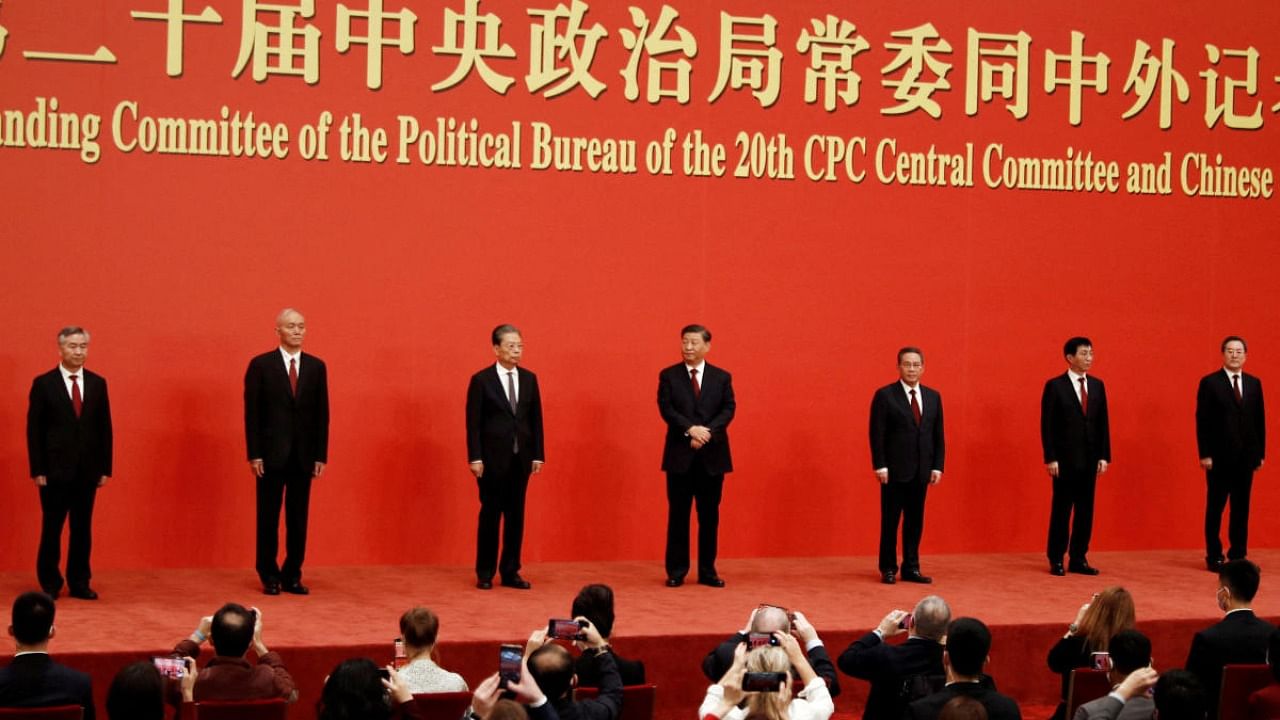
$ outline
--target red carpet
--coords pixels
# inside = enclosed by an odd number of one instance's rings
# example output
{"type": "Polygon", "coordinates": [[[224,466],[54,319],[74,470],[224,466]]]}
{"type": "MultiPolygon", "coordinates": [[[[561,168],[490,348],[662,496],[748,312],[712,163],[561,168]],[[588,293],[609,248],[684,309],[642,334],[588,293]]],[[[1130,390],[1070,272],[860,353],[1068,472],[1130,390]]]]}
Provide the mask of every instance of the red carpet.
{"type": "MultiPolygon", "coordinates": [[[[306,572],[313,596],[263,597],[250,569],[102,572],[93,583],[103,598],[95,603],[60,600],[52,652],[62,661],[92,673],[100,701],[114,672],[126,662],[167,651],[222,603],[231,600],[263,609],[266,645],[281,652],[299,684],[302,698],[292,717],[309,718],[324,676],[341,659],[358,654],[388,662],[400,614],[415,603],[429,606],[441,616],[440,651],[443,666],[461,673],[472,686],[496,668],[497,645],[522,640],[553,616],[564,616],[578,588],[589,581],[612,584],[618,600],[614,644],[620,654],[645,661],[650,681],[658,684],[657,713],[660,720],[691,718],[707,684],[700,672],[700,658],[717,642],[741,627],[753,606],[762,601],[803,610],[819,630],[833,657],[893,608],[909,609],[924,594],[937,593],[950,602],[954,615],[978,616],[991,626],[995,637],[989,670],[1003,690],[1021,702],[1025,718],[1047,717],[1055,701],[1059,680],[1045,668],[1044,655],[1092,593],[1110,584],[1124,584],[1136,597],[1140,627],[1152,637],[1157,668],[1181,667],[1194,631],[1217,620],[1215,576],[1205,571],[1195,550],[1092,554],[1091,560],[1104,571],[1100,577],[1051,577],[1040,555],[953,555],[926,558],[925,570],[936,578],[933,586],[879,584],[873,557],[725,560],[719,566],[729,586],[720,590],[693,585],[668,590],[660,564],[645,562],[537,564],[524,570],[535,589],[477,591],[468,568],[432,566],[316,568],[306,572]]],[[[840,714],[860,713],[867,685],[841,675],[843,694],[835,700],[840,714]]],[[[1255,610],[1273,620],[1280,615],[1280,593],[1271,588],[1265,573],[1255,610]]],[[[33,577],[0,573],[4,602],[34,585],[33,577]]],[[[1280,551],[1268,550],[1252,556],[1262,567],[1280,559],[1280,551]]]]}

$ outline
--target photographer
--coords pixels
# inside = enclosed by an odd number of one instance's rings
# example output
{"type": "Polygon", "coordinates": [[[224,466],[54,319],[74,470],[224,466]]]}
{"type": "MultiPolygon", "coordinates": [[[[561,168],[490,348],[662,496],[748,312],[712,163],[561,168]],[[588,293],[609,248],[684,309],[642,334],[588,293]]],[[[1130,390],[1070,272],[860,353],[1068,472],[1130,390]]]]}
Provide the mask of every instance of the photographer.
{"type": "MultiPolygon", "coordinates": [[[[215,655],[196,676],[193,696],[196,701],[217,700],[232,701],[281,698],[293,703],[297,697],[294,681],[278,653],[269,651],[262,639],[263,624],[261,611],[256,608],[248,609],[236,603],[227,603],[212,616],[202,618],[198,628],[186,639],[179,642],[172,653],[176,657],[198,658],[201,646],[206,640],[212,643],[215,655]],[[257,657],[257,665],[252,665],[245,657],[251,645],[257,657]]],[[[175,691],[170,690],[170,702],[176,705],[179,700],[175,691]]]]}
{"type": "Polygon", "coordinates": [[[863,717],[869,719],[902,717],[908,703],[930,694],[945,684],[942,644],[951,615],[949,605],[939,596],[927,596],[919,601],[911,614],[900,610],[893,610],[884,617],[876,628],[851,644],[837,660],[840,670],[851,676],[869,681],[871,686],[863,717]],[[896,645],[888,644],[889,638],[907,634],[907,641],[896,645]]]}
{"type": "Polygon", "coordinates": [[[836,669],[818,633],[802,612],[766,604],[761,604],[751,612],[745,627],[721,643],[704,658],[702,668],[704,675],[713,682],[721,678],[734,661],[735,651],[739,644],[747,642],[751,634],[769,635],[775,632],[794,635],[804,646],[808,663],[819,677],[824,680],[832,697],[839,696],[840,690],[836,669]]]}
{"type": "MultiPolygon", "coordinates": [[[[116,674],[109,687],[106,699],[107,717],[111,720],[165,720],[166,682],[153,661],[139,661],[126,666],[116,674]]],[[[194,659],[182,658],[185,668],[178,682],[183,703],[193,703],[193,691],[196,674],[194,659]]]]}
{"type": "Polygon", "coordinates": [[[734,662],[718,683],[709,687],[699,711],[699,717],[704,719],[739,720],[754,718],[765,720],[829,720],[835,709],[827,685],[813,670],[795,638],[784,632],[776,632],[772,634],[778,642],[778,646],[764,646],[748,651],[746,643],[741,643],[735,651],[734,662]],[[778,683],[770,689],[752,690],[744,688],[744,681],[762,680],[772,682],[770,678],[760,678],[758,674],[774,675],[778,683]],[[791,687],[796,675],[805,686],[798,696],[792,698],[791,687]]]}
{"type": "MultiPolygon", "coordinates": [[[[611,587],[603,584],[588,584],[581,589],[572,603],[571,615],[585,617],[595,626],[604,640],[609,643],[614,623],[614,596],[611,587]]],[[[585,687],[600,687],[600,672],[596,651],[588,647],[581,640],[574,643],[583,651],[575,663],[575,670],[579,680],[579,685],[585,687]]],[[[625,659],[611,650],[624,686],[645,684],[645,669],[642,661],[625,659]]]]}
{"type": "Polygon", "coordinates": [[[503,720],[514,716],[518,720],[559,720],[558,714],[529,671],[527,655],[522,661],[521,672],[518,680],[502,684],[500,672],[493,674],[479,684],[473,694],[471,709],[467,716],[471,720],[503,720]],[[503,697],[506,693],[515,694],[515,703],[503,697]]]}
{"type": "Polygon", "coordinates": [[[593,624],[583,616],[574,619],[580,622],[584,639],[580,642],[595,653],[600,673],[600,686],[597,698],[575,701],[572,692],[578,681],[573,665],[573,658],[565,647],[550,641],[544,628],[532,633],[526,646],[525,661],[529,673],[537,685],[546,695],[550,704],[562,720],[616,720],[622,708],[622,682],[615,660],[607,643],[593,624]]]}
{"type": "Polygon", "coordinates": [[[316,710],[318,720],[420,720],[422,716],[411,691],[404,679],[391,667],[379,668],[372,660],[365,658],[353,658],[341,662],[326,679],[316,710]]]}

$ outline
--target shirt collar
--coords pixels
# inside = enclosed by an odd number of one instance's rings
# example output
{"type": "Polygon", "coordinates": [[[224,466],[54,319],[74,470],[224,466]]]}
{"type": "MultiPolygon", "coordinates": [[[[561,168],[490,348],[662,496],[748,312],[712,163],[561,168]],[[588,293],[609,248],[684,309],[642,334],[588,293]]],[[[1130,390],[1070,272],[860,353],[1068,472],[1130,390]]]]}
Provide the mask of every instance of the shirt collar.
{"type": "Polygon", "coordinates": [[[1078,385],[1080,380],[1087,377],[1087,374],[1079,374],[1070,368],[1067,372],[1072,381],[1073,385],[1078,385]]]}
{"type": "Polygon", "coordinates": [[[40,655],[49,656],[48,651],[32,650],[28,651],[15,652],[14,657],[20,657],[30,655],[40,655]]]}
{"type": "Polygon", "coordinates": [[[686,363],[683,363],[686,375],[690,374],[691,370],[696,369],[699,378],[705,377],[705,371],[706,363],[704,359],[695,366],[691,366],[686,363]]]}
{"type": "Polygon", "coordinates": [[[284,346],[280,346],[279,350],[286,365],[288,364],[290,360],[297,360],[300,366],[300,361],[301,349],[297,353],[291,354],[286,350],[284,346]]]}
{"type": "Polygon", "coordinates": [[[922,395],[921,385],[917,382],[917,386],[913,387],[909,385],[904,381],[900,379],[899,384],[905,394],[913,390],[916,391],[917,397],[923,396],[922,395]]]}
{"type": "Polygon", "coordinates": [[[70,377],[72,374],[76,375],[78,380],[83,379],[85,373],[83,366],[79,369],[75,371],[68,370],[62,363],[58,363],[58,367],[65,382],[69,382],[70,377]]]}
{"type": "Polygon", "coordinates": [[[1229,380],[1234,375],[1238,375],[1243,376],[1243,371],[1241,370],[1232,371],[1224,366],[1222,369],[1225,374],[1227,375],[1229,380]]]}
{"type": "Polygon", "coordinates": [[[505,378],[508,372],[516,372],[518,377],[518,366],[510,369],[505,368],[500,362],[495,362],[495,367],[500,377],[505,378]]]}

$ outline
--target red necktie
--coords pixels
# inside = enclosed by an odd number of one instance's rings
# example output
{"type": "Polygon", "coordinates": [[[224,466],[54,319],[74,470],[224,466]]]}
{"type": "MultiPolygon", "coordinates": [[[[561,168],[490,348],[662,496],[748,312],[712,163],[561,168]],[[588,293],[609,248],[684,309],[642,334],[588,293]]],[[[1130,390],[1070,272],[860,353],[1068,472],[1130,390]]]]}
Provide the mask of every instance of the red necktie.
{"type": "Polygon", "coordinates": [[[690,368],[690,375],[695,401],[700,399],[700,385],[697,378],[698,368],[690,368]]]}
{"type": "Polygon", "coordinates": [[[1236,403],[1241,404],[1242,402],[1242,396],[1239,381],[1239,374],[1233,374],[1232,377],[1233,387],[1236,403]]]}
{"type": "Polygon", "coordinates": [[[909,391],[910,403],[915,422],[918,426],[921,422],[921,409],[916,396],[916,389],[910,389],[909,391]]]}
{"type": "Polygon", "coordinates": [[[1079,378],[1080,388],[1080,400],[1083,414],[1087,415],[1088,405],[1088,395],[1086,387],[1086,381],[1084,377],[1079,378]]]}
{"type": "Polygon", "coordinates": [[[297,364],[296,358],[290,358],[289,375],[290,386],[292,395],[295,397],[297,396],[297,385],[298,381],[297,364]]]}
{"type": "Polygon", "coordinates": [[[81,417],[83,403],[80,388],[77,379],[77,375],[73,374],[69,376],[72,384],[71,392],[71,396],[74,412],[77,418],[81,417]]]}

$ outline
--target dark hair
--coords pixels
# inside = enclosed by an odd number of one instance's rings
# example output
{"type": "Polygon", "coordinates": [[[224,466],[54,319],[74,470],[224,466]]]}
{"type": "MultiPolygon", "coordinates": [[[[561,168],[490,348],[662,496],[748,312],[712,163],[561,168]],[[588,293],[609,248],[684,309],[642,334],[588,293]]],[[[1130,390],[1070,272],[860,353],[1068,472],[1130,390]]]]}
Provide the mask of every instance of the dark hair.
{"type": "Polygon", "coordinates": [[[1068,339],[1064,345],[1064,356],[1072,356],[1076,354],[1080,347],[1092,347],[1092,342],[1088,337],[1077,336],[1068,339]]]}
{"type": "Polygon", "coordinates": [[[1110,640],[1108,646],[1109,654],[1115,670],[1125,675],[1142,668],[1149,666],[1151,662],[1151,643],[1148,637],[1136,629],[1125,629],[1115,634],[1110,640]]]}
{"type": "Polygon", "coordinates": [[[583,616],[591,622],[603,638],[610,637],[615,618],[614,611],[614,598],[612,589],[606,584],[589,584],[582,588],[573,601],[571,611],[573,617],[583,616]]]}
{"type": "Polygon", "coordinates": [[[1252,562],[1246,559],[1230,560],[1223,564],[1219,572],[1220,583],[1228,589],[1233,597],[1244,602],[1251,602],[1256,595],[1260,582],[1260,568],[1252,562]]]}
{"type": "Polygon", "coordinates": [[[210,639],[217,655],[225,657],[241,657],[247,652],[253,639],[256,620],[255,614],[238,603],[227,603],[218,610],[213,617],[210,634],[210,639]]]}
{"type": "Polygon", "coordinates": [[[1234,341],[1241,343],[1246,353],[1247,351],[1247,343],[1244,338],[1236,335],[1230,335],[1223,339],[1220,350],[1224,353],[1228,344],[1234,341]]]}
{"type": "Polygon", "coordinates": [[[1188,671],[1178,669],[1161,674],[1154,687],[1154,703],[1160,720],[1205,720],[1207,701],[1202,685],[1194,674],[1188,671]]]}
{"type": "Polygon", "coordinates": [[[1272,631],[1269,637],[1268,650],[1268,654],[1267,658],[1273,675],[1277,682],[1280,682],[1280,629],[1272,631]]]}
{"type": "Polygon", "coordinates": [[[515,334],[522,337],[520,330],[513,325],[504,323],[497,326],[492,330],[491,335],[492,344],[496,346],[500,345],[502,336],[508,334],[515,334]]]}
{"type": "Polygon", "coordinates": [[[947,631],[945,648],[952,667],[956,674],[968,677],[980,675],[989,653],[991,645],[991,633],[985,624],[976,618],[962,617],[953,621],[947,631]]]}
{"type": "Polygon", "coordinates": [[[125,666],[114,677],[107,692],[106,703],[107,716],[112,720],[162,720],[165,716],[165,680],[151,661],[140,661],[125,666]]]}
{"type": "Polygon", "coordinates": [[[691,324],[683,327],[680,333],[681,337],[687,334],[696,333],[701,335],[704,342],[711,343],[712,336],[711,332],[704,326],[699,324],[691,324]]]}
{"type": "Polygon", "coordinates": [[[418,606],[406,611],[399,620],[399,627],[405,643],[416,648],[424,648],[434,645],[437,638],[439,623],[438,617],[430,609],[418,606]]]}
{"type": "Polygon", "coordinates": [[[945,704],[938,715],[938,720],[988,720],[988,714],[984,705],[974,698],[963,695],[955,696],[945,704]]]}
{"type": "Polygon", "coordinates": [[[515,701],[503,698],[497,701],[486,720],[528,720],[528,713],[523,705],[515,701]]]}
{"type": "Polygon", "coordinates": [[[912,346],[906,346],[899,349],[897,353],[897,363],[901,364],[904,355],[912,353],[917,354],[920,358],[920,359],[923,364],[924,356],[922,351],[920,348],[912,346]]]}
{"type": "Polygon", "coordinates": [[[53,624],[55,613],[55,601],[50,595],[37,591],[29,591],[20,595],[15,599],[12,610],[12,622],[13,634],[17,642],[24,645],[34,645],[47,641],[53,624]]]}
{"type": "Polygon", "coordinates": [[[563,697],[571,690],[574,673],[572,657],[564,647],[553,643],[549,643],[542,646],[529,655],[527,663],[531,675],[539,687],[550,700],[554,701],[563,697]]]}
{"type": "Polygon", "coordinates": [[[390,698],[383,684],[380,668],[369,658],[352,658],[340,662],[332,671],[326,680],[316,707],[317,720],[382,720],[390,717],[390,698]]]}

